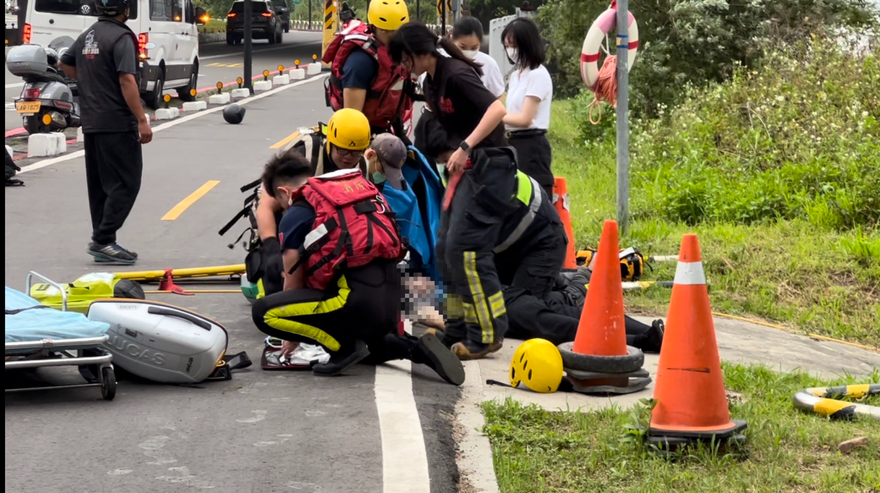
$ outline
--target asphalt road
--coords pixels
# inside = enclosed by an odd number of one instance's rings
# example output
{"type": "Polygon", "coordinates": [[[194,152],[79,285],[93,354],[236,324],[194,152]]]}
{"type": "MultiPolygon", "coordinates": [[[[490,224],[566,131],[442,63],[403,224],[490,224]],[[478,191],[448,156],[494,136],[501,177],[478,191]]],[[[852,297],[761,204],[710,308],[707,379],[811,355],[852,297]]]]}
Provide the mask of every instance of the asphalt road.
{"type": "MultiPolygon", "coordinates": [[[[265,70],[276,71],[278,66],[292,67],[297,59],[305,63],[312,61],[312,55],[321,55],[321,34],[309,32],[292,32],[284,34],[282,43],[278,45],[270,45],[264,40],[255,40],[253,46],[252,72],[255,77],[265,70]]],[[[243,75],[243,45],[228,46],[225,42],[204,44],[200,46],[200,69],[199,88],[214,88],[217,82],[230,83],[243,75]]],[[[20,96],[23,83],[20,78],[13,76],[4,65],[5,75],[5,131],[21,128],[21,118],[14,110],[13,101],[20,96]]],[[[176,92],[169,89],[168,93],[176,96],[176,92]]]]}
{"type": "MultiPolygon", "coordinates": [[[[147,295],[197,311],[222,323],[230,333],[229,352],[247,351],[256,364],[227,382],[213,382],[194,387],[155,385],[141,381],[121,380],[115,401],[103,402],[96,388],[5,394],[6,491],[46,493],[132,491],[192,492],[201,489],[230,493],[291,491],[349,493],[458,491],[451,414],[459,390],[444,383],[427,368],[399,369],[407,365],[357,366],[350,375],[334,378],[313,377],[309,372],[263,372],[258,362],[264,336],[252,325],[249,303],[239,294],[198,294],[194,296],[147,295]],[[424,479],[407,483],[407,473],[416,479],[423,468],[424,479]],[[406,401],[415,402],[408,414],[406,401]],[[414,421],[414,429],[402,425],[414,421]]],[[[226,125],[217,111],[157,130],[153,142],[144,147],[144,186],[118,241],[140,254],[139,270],[242,263],[245,251],[225,247],[245,226],[236,227],[222,239],[216,231],[241,208],[240,186],[256,178],[271,148],[298,128],[330,117],[322,97],[321,79],[249,102],[243,125],[226,125]],[[210,179],[220,183],[174,220],[160,220],[168,211],[210,179]]],[[[96,266],[85,252],[90,230],[82,156],[20,174],[27,186],[7,189],[5,196],[5,284],[23,290],[27,271],[34,270],[59,281],[71,281],[86,273],[109,270],[96,266]]],[[[74,369],[47,368],[33,375],[5,373],[7,389],[34,380],[80,382],[74,369]]],[[[26,170],[35,160],[21,161],[26,170]]]]}

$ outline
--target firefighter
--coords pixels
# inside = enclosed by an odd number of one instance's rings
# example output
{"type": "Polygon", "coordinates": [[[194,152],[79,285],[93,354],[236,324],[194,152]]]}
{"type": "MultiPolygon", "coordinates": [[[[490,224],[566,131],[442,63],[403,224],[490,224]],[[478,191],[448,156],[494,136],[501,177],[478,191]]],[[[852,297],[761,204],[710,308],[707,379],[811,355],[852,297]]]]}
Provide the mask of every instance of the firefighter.
{"type": "Polygon", "coordinates": [[[328,47],[323,58],[323,62],[332,64],[330,77],[327,86],[327,103],[336,111],[343,108],[352,108],[363,112],[368,118],[374,134],[390,132],[405,140],[404,115],[411,115],[412,99],[404,93],[413,89],[410,73],[398,64],[393,63],[386,46],[398,28],[409,21],[408,10],[403,0],[371,1],[368,10],[368,24],[353,23],[344,31],[340,33],[328,47]]]}
{"type": "MultiPolygon", "coordinates": [[[[366,117],[359,111],[352,109],[342,109],[332,116],[326,128],[326,136],[320,127],[316,130],[301,132],[300,136],[290,145],[291,149],[309,160],[313,175],[319,175],[337,170],[358,167],[363,171],[367,170],[363,155],[370,144],[370,126],[366,117]]],[[[272,194],[262,193],[256,212],[256,219],[261,243],[260,256],[262,291],[257,298],[282,290],[281,267],[281,246],[277,237],[278,227],[284,207],[273,198],[272,194]]]]}
{"type": "Polygon", "coordinates": [[[279,226],[283,249],[284,291],[260,299],[253,306],[252,314],[255,324],[264,333],[284,340],[282,353],[290,355],[300,342],[318,343],[332,354],[328,363],[315,365],[312,370],[316,375],[331,376],[340,374],[361,361],[377,364],[394,359],[406,359],[429,366],[450,384],[459,385],[464,381],[464,370],[459,360],[432,333],[418,339],[394,334],[399,322],[401,297],[400,273],[397,264],[406,250],[393,216],[377,189],[355,170],[342,170],[312,178],[309,163],[298,153],[290,150],[275,157],[266,165],[262,180],[264,190],[282,204],[285,214],[279,226]]]}

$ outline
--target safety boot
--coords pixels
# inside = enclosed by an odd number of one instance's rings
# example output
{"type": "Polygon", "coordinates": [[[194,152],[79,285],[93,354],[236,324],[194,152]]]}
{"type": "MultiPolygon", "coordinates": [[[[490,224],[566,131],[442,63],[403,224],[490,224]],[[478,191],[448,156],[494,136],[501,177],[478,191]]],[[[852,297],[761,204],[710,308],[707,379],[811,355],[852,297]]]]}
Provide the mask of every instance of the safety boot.
{"type": "Polygon", "coordinates": [[[424,364],[431,368],[442,378],[447,382],[457,386],[462,384],[465,379],[465,373],[460,359],[447,348],[434,333],[427,333],[418,340],[416,347],[412,351],[412,362],[424,364]]]}
{"type": "Polygon", "coordinates": [[[466,339],[452,345],[451,349],[454,354],[458,356],[460,360],[470,360],[481,359],[492,353],[499,351],[503,346],[503,338],[491,344],[475,343],[466,339]]]}
{"type": "Polygon", "coordinates": [[[337,351],[331,353],[328,363],[320,363],[313,366],[312,370],[315,375],[326,376],[335,376],[342,373],[367,357],[370,353],[368,348],[364,342],[360,340],[356,340],[352,343],[344,346],[337,351]]]}

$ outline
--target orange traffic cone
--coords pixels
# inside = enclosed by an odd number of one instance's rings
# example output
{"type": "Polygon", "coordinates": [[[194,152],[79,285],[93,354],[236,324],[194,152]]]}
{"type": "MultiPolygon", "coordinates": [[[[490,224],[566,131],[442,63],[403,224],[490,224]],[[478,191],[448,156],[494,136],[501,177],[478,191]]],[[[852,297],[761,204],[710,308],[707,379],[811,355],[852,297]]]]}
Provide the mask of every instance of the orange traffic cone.
{"type": "Polygon", "coordinates": [[[585,393],[605,393],[622,394],[643,390],[651,381],[648,372],[643,369],[644,355],[640,350],[626,346],[626,340],[623,295],[618,255],[618,237],[617,222],[609,220],[605,222],[601,239],[595,259],[595,264],[575,340],[558,346],[568,378],[575,391],[585,393]]]}
{"type": "Polygon", "coordinates": [[[658,402],[653,410],[649,433],[649,441],[676,445],[702,439],[729,439],[743,441],[745,437],[736,434],[747,426],[745,422],[731,420],[723,380],[715,331],[697,236],[693,234],[685,234],[682,241],[660,356],[654,397],[658,402]]]}
{"type": "Polygon", "coordinates": [[[627,354],[623,293],[621,287],[621,276],[618,255],[618,230],[616,221],[609,220],[604,223],[603,230],[596,256],[595,266],[590,279],[590,283],[573,347],[573,351],[580,354],[603,356],[621,356],[627,354]]]}
{"type": "Polygon", "coordinates": [[[569,269],[577,269],[575,241],[571,220],[569,201],[569,196],[567,190],[567,183],[565,178],[560,177],[556,177],[553,190],[554,194],[553,201],[555,207],[561,218],[568,240],[565,262],[562,268],[569,269]]]}

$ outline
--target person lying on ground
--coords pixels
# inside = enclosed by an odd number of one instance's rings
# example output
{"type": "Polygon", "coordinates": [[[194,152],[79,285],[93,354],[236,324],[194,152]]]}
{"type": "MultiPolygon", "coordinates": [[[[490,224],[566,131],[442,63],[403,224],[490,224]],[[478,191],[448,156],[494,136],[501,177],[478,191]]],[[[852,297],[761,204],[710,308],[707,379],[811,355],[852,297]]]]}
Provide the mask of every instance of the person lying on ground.
{"type": "Polygon", "coordinates": [[[263,333],[284,340],[284,353],[291,354],[300,342],[320,344],[331,354],[329,363],[314,365],[313,374],[326,376],[339,375],[361,361],[379,364],[394,359],[406,359],[429,366],[448,382],[459,386],[464,381],[464,370],[457,358],[431,333],[418,339],[394,334],[400,322],[401,280],[397,265],[405,250],[394,221],[384,205],[381,194],[356,170],[341,170],[310,179],[312,170],[308,162],[296,151],[290,150],[276,156],[266,165],[263,176],[263,187],[286,211],[279,227],[284,269],[284,291],[257,300],[251,309],[254,322],[263,333]],[[357,193],[359,198],[345,207],[336,208],[326,196],[338,201],[357,193]]]}

